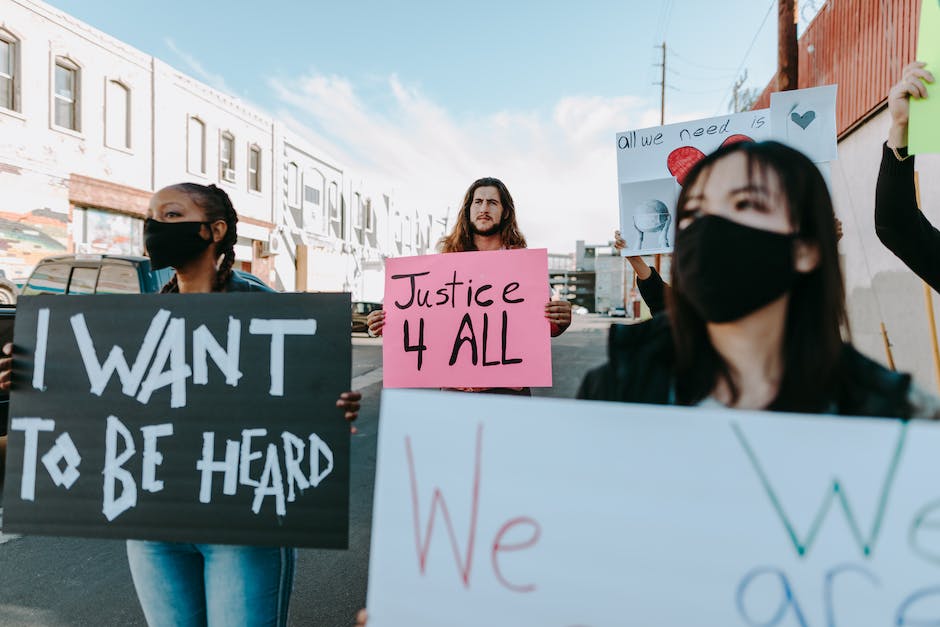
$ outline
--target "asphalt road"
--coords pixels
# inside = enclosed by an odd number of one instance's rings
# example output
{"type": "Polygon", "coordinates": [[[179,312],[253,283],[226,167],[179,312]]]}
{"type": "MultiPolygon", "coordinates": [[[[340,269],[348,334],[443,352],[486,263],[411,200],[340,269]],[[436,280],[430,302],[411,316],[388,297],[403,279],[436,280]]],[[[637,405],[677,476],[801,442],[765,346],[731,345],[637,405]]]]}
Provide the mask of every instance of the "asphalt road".
{"type": "MultiPolygon", "coordinates": [[[[81,626],[85,625],[145,625],[131,580],[123,542],[66,538],[0,536],[0,625],[81,626]]],[[[365,606],[370,528],[381,381],[381,342],[364,336],[353,337],[353,387],[363,391],[364,400],[351,447],[350,549],[346,551],[300,550],[290,611],[290,625],[337,627],[352,624],[356,609],[365,606]]],[[[536,396],[573,397],[584,371],[604,361],[608,318],[577,315],[573,327],[553,342],[553,388],[534,390],[536,396]]]]}

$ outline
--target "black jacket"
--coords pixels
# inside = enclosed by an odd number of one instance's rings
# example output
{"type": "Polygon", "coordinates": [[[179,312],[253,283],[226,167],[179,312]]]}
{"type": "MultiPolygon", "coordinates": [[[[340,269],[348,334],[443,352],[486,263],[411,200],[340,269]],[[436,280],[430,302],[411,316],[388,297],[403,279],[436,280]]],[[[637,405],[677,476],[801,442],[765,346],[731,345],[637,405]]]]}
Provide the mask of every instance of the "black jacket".
{"type": "Polygon", "coordinates": [[[637,279],[637,287],[641,297],[647,305],[652,315],[654,316],[664,311],[666,307],[665,298],[665,293],[667,286],[655,268],[650,267],[651,275],[646,279],[637,279]]]}
{"type": "MultiPolygon", "coordinates": [[[[669,320],[665,315],[659,315],[648,321],[633,325],[611,325],[608,343],[608,362],[586,373],[576,397],[580,399],[656,404],[670,404],[675,357],[669,320]]],[[[910,418],[911,410],[908,401],[911,383],[910,375],[892,372],[861,354],[847,343],[844,347],[840,384],[832,400],[836,414],[845,415],[910,418]]]]}
{"type": "Polygon", "coordinates": [[[899,161],[885,143],[876,189],[875,206],[875,222],[876,232],[881,242],[936,291],[940,291],[940,231],[933,227],[917,206],[914,179],[914,156],[899,161]]]}

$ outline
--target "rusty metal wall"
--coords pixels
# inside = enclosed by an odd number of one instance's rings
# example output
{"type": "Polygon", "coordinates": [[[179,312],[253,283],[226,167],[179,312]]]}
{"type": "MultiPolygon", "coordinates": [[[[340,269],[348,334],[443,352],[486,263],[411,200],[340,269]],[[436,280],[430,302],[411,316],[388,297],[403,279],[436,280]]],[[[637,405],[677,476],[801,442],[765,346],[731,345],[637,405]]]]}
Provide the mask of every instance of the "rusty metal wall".
{"type": "MultiPolygon", "coordinates": [[[[837,113],[837,132],[841,137],[878,109],[885,100],[890,86],[900,78],[901,68],[914,59],[921,0],[828,0],[799,40],[799,87],[804,88],[828,84],[838,84],[837,113]]],[[[770,93],[777,88],[773,78],[752,108],[769,107],[770,93]]]]}

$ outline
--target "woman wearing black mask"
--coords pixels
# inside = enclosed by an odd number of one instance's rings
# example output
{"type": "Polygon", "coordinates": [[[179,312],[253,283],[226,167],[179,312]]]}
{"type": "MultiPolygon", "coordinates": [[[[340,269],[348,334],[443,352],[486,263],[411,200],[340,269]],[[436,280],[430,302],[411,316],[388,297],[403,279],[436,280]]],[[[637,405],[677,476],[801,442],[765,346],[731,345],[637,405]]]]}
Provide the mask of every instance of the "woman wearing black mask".
{"type": "MultiPolygon", "coordinates": [[[[290,548],[177,543],[128,540],[127,545],[128,559],[135,586],[148,624],[152,626],[223,625],[286,625],[297,550],[290,548]]],[[[218,187],[184,183],[162,189],[152,196],[144,229],[144,240],[154,268],[172,267],[177,271],[162,291],[188,293],[273,291],[244,280],[233,271],[237,216],[228,195],[218,187]]],[[[12,345],[7,344],[0,359],[0,389],[10,389],[12,382],[12,345]]],[[[347,391],[336,403],[349,421],[357,418],[361,394],[347,391]]]]}
{"type": "Polygon", "coordinates": [[[678,405],[718,404],[732,408],[900,417],[934,417],[937,401],[912,387],[909,376],[891,372],[860,354],[850,345],[842,276],[838,261],[836,223],[826,184],[815,165],[801,153],[775,142],[746,142],[724,147],[701,161],[690,173],[678,201],[676,243],[667,313],[641,325],[611,327],[608,364],[589,372],[582,383],[578,398],[678,405]]]}

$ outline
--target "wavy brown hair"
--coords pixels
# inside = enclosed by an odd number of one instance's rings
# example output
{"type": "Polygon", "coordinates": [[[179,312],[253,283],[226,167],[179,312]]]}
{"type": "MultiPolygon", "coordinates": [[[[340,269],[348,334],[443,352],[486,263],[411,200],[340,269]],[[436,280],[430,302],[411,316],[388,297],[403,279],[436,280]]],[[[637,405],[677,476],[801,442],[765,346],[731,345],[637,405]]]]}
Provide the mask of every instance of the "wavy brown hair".
{"type": "Polygon", "coordinates": [[[499,234],[503,246],[508,249],[526,248],[526,240],[517,226],[514,202],[505,184],[497,178],[489,177],[483,177],[473,182],[466,192],[463,201],[456,223],[450,234],[440,239],[438,246],[439,251],[443,253],[472,251],[476,250],[473,238],[473,229],[470,217],[470,209],[475,191],[481,187],[495,187],[498,191],[502,208],[501,224],[499,234]]]}
{"type": "MultiPolygon", "coordinates": [[[[803,153],[773,141],[735,143],[719,149],[702,160],[690,171],[679,197],[676,214],[681,220],[690,194],[700,179],[707,177],[712,166],[730,154],[741,153],[747,158],[749,179],[777,175],[784,195],[790,222],[798,238],[819,248],[819,261],[814,270],[799,276],[791,289],[786,317],[783,350],[783,373],[777,396],[768,409],[782,411],[825,412],[838,395],[839,381],[843,372],[841,360],[844,342],[850,339],[843,280],[838,254],[834,211],[827,185],[818,168],[803,153]]],[[[739,389],[727,364],[711,344],[705,322],[685,296],[677,262],[673,261],[672,286],[668,305],[676,353],[676,396],[679,404],[694,405],[709,396],[720,379],[728,384],[734,403],[739,397],[739,389]]],[[[736,281],[735,275],[725,280],[736,281]]]]}
{"type": "MultiPolygon", "coordinates": [[[[204,210],[207,222],[225,221],[227,226],[226,236],[215,244],[215,255],[223,257],[218,267],[213,288],[213,292],[225,292],[232,275],[235,258],[234,246],[237,240],[237,214],[229,197],[224,190],[214,185],[205,186],[200,184],[187,182],[170,186],[170,187],[188,194],[195,204],[204,210]]],[[[161,290],[161,293],[176,293],[179,289],[176,272],[161,290]]]]}

